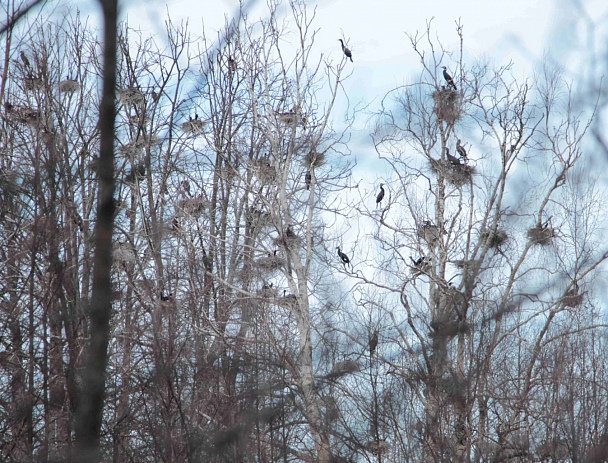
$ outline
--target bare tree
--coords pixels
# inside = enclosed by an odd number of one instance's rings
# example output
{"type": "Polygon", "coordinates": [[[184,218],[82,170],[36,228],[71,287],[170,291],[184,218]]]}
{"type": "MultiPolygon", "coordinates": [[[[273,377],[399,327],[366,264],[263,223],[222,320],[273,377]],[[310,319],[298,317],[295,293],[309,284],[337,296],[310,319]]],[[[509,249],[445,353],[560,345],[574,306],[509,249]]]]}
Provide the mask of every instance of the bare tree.
{"type": "MultiPolygon", "coordinates": [[[[419,54],[422,72],[418,81],[388,94],[374,137],[378,153],[392,168],[394,177],[379,210],[371,200],[359,210],[377,225],[371,237],[378,247],[377,257],[368,263],[377,268],[374,279],[363,270],[356,276],[400,303],[401,310],[385,307],[395,326],[392,357],[386,361],[397,381],[391,395],[411,399],[407,412],[411,417],[393,429],[394,459],[411,452],[411,441],[419,440],[415,458],[433,461],[529,461],[539,455],[543,435],[550,437],[552,451],[567,452],[570,458],[580,458],[585,452],[574,435],[555,434],[555,429],[567,427],[564,415],[554,409],[549,415],[544,406],[549,395],[544,386],[550,379],[558,390],[579,381],[593,388],[590,376],[576,374],[576,380],[555,375],[564,368],[565,359],[549,367],[540,360],[561,345],[572,346],[599,335],[603,329],[592,304],[592,283],[607,255],[601,244],[597,185],[587,177],[581,145],[589,124],[580,121],[572,110],[570,90],[559,73],[545,66],[532,80],[521,83],[511,77],[509,66],[494,70],[483,64],[469,67],[433,42],[430,26],[426,33],[410,37],[414,50],[419,54]],[[540,410],[552,423],[550,428],[539,417],[540,410]],[[441,67],[448,68],[451,76],[443,77],[441,67]],[[399,433],[407,430],[406,444],[399,433]]],[[[570,363],[583,361],[571,356],[570,363]]]]}

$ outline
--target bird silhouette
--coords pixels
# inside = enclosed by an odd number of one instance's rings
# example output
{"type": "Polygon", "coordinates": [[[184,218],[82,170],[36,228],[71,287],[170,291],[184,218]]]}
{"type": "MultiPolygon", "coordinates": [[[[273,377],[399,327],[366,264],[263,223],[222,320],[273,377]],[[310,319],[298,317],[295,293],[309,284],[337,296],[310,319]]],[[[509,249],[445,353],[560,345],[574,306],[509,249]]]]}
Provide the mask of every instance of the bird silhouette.
{"type": "Polygon", "coordinates": [[[466,161],[467,157],[467,153],[464,147],[461,143],[461,139],[457,139],[456,152],[460,155],[462,159],[466,161]]]}
{"type": "Polygon", "coordinates": [[[379,334],[377,329],[375,329],[369,340],[369,344],[370,356],[373,356],[379,341],[379,334]]]}
{"type": "Polygon", "coordinates": [[[23,63],[26,68],[30,68],[31,66],[28,58],[23,50],[21,50],[20,55],[21,59],[23,63]]]}
{"type": "Polygon", "coordinates": [[[381,182],[380,187],[380,191],[377,196],[376,199],[376,204],[379,205],[383,199],[385,195],[385,191],[383,187],[383,185],[381,182]]]}
{"type": "Polygon", "coordinates": [[[446,156],[449,161],[450,161],[452,165],[457,166],[461,165],[461,163],[459,159],[449,153],[449,148],[445,147],[446,152],[446,156]]]}
{"type": "Polygon", "coordinates": [[[345,265],[350,263],[350,259],[349,258],[346,254],[341,251],[340,247],[337,247],[337,253],[340,258],[345,265]]]}
{"type": "Polygon", "coordinates": [[[310,190],[310,188],[312,180],[312,175],[310,170],[309,169],[306,173],[305,178],[306,189],[309,190],[310,190]]]}
{"type": "Polygon", "coordinates": [[[342,50],[347,58],[349,58],[351,62],[353,62],[351,50],[345,46],[342,39],[338,39],[341,43],[342,50]]]}
{"type": "Polygon", "coordinates": [[[445,66],[443,66],[443,76],[449,86],[453,88],[455,90],[457,90],[457,88],[452,77],[451,76],[447,71],[447,67],[445,66]]]}

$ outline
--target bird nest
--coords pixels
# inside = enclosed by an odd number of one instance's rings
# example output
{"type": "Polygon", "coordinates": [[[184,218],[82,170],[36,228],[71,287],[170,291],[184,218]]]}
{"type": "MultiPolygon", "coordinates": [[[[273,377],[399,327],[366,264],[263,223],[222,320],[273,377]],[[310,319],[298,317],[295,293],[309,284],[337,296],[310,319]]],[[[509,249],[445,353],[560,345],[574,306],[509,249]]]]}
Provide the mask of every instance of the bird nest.
{"type": "Polygon", "coordinates": [[[145,100],[143,92],[138,89],[133,87],[128,87],[130,88],[118,89],[118,95],[121,102],[126,105],[130,105],[143,104],[145,100]]]}
{"type": "Polygon", "coordinates": [[[541,225],[537,225],[537,226],[528,230],[528,237],[532,243],[542,246],[546,246],[551,244],[553,239],[556,235],[556,230],[550,227],[545,227],[541,225]]]}
{"type": "Polygon", "coordinates": [[[470,183],[475,172],[475,167],[464,164],[459,165],[452,165],[450,170],[446,176],[446,179],[452,184],[457,187],[461,187],[465,185],[470,183]]]}
{"type": "Polygon", "coordinates": [[[475,167],[464,164],[459,164],[457,165],[448,160],[435,159],[431,158],[430,163],[431,169],[436,175],[440,175],[446,178],[446,180],[456,187],[461,187],[466,184],[469,184],[476,171],[475,167]]]}
{"type": "Polygon", "coordinates": [[[507,233],[503,230],[499,230],[493,231],[486,230],[481,233],[481,239],[487,243],[488,247],[494,248],[498,248],[507,241],[508,237],[507,233]]]}
{"type": "Polygon", "coordinates": [[[432,96],[435,103],[434,111],[439,121],[444,121],[451,125],[461,118],[462,112],[460,106],[460,96],[458,92],[454,90],[446,88],[441,88],[443,89],[433,92],[432,96]]]}
{"type": "Polygon", "coordinates": [[[21,106],[17,107],[5,101],[5,107],[7,115],[14,121],[18,123],[29,125],[37,128],[40,124],[41,115],[39,111],[31,107],[25,106],[21,106]]]}
{"type": "Polygon", "coordinates": [[[284,263],[283,259],[279,256],[275,255],[268,255],[257,259],[256,264],[259,269],[267,271],[272,271],[277,270],[283,267],[284,263]]]}
{"type": "Polygon", "coordinates": [[[439,227],[429,222],[424,222],[423,224],[419,225],[417,229],[417,233],[418,237],[425,240],[428,244],[433,245],[438,241],[441,236],[441,232],[439,227]]]}
{"type": "Polygon", "coordinates": [[[137,158],[142,151],[145,146],[145,138],[140,138],[140,139],[127,143],[120,147],[119,150],[122,154],[131,159],[137,158]]]}
{"type": "Polygon", "coordinates": [[[257,229],[261,229],[272,225],[272,217],[270,213],[266,211],[260,210],[254,207],[250,207],[246,212],[246,220],[248,225],[253,228],[257,229]]]}
{"type": "Polygon", "coordinates": [[[575,308],[581,306],[584,300],[584,293],[579,293],[578,288],[573,288],[561,297],[559,301],[561,303],[566,307],[575,308]]]}
{"type": "Polygon", "coordinates": [[[306,116],[300,114],[295,112],[287,112],[283,113],[278,113],[278,121],[284,124],[289,125],[300,125],[305,126],[307,120],[306,116]]]}
{"type": "Polygon", "coordinates": [[[311,150],[305,155],[304,159],[304,163],[306,167],[317,167],[322,165],[326,162],[326,157],[325,153],[321,153],[311,150]]]}
{"type": "Polygon", "coordinates": [[[180,209],[185,213],[189,215],[195,216],[199,216],[204,213],[205,209],[209,207],[209,203],[202,197],[196,197],[192,198],[187,198],[180,201],[176,206],[180,209]]]}
{"type": "Polygon", "coordinates": [[[192,119],[188,121],[181,124],[181,130],[186,134],[198,135],[203,133],[203,130],[205,123],[204,121],[197,119],[192,119]]]}
{"type": "Polygon", "coordinates": [[[38,77],[29,76],[24,78],[24,89],[27,91],[33,91],[42,89],[44,87],[44,83],[42,79],[38,77]]]}
{"type": "Polygon", "coordinates": [[[294,232],[291,227],[288,227],[286,231],[278,237],[273,240],[274,244],[280,246],[289,247],[295,244],[299,244],[300,239],[294,232]]]}
{"type": "Polygon", "coordinates": [[[255,172],[261,181],[266,182],[272,182],[276,179],[277,175],[277,171],[275,167],[270,164],[267,159],[263,159],[252,162],[252,167],[255,172]]]}
{"type": "Polygon", "coordinates": [[[343,360],[345,361],[338,362],[334,365],[331,371],[327,376],[328,378],[335,379],[360,371],[360,365],[356,361],[350,360],[343,360]]]}
{"type": "Polygon", "coordinates": [[[72,79],[69,79],[59,82],[58,87],[60,92],[65,93],[73,93],[78,91],[81,87],[78,81],[72,79]]]}

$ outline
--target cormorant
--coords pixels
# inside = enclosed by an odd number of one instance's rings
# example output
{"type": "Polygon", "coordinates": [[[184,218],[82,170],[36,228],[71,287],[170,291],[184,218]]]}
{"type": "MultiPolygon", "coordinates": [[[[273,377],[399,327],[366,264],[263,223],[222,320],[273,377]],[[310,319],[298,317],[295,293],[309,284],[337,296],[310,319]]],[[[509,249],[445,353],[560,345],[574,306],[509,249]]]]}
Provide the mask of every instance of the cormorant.
{"type": "Polygon", "coordinates": [[[310,190],[310,186],[312,181],[312,175],[310,170],[309,169],[306,173],[305,177],[306,189],[309,190],[310,190]]]}
{"type": "Polygon", "coordinates": [[[383,199],[385,195],[385,190],[383,189],[383,185],[381,182],[380,187],[380,191],[377,196],[376,199],[376,203],[378,206],[383,199]]]}
{"type": "Polygon", "coordinates": [[[23,63],[26,68],[30,68],[31,66],[29,60],[25,54],[23,50],[21,50],[20,55],[21,59],[23,63]]]}
{"type": "Polygon", "coordinates": [[[456,150],[463,160],[466,160],[467,158],[467,153],[464,147],[461,143],[461,139],[457,139],[456,150]]]}
{"type": "Polygon", "coordinates": [[[337,253],[341,260],[342,260],[343,264],[348,264],[350,263],[350,259],[349,258],[346,254],[341,251],[340,247],[337,247],[337,253]]]}
{"type": "Polygon", "coordinates": [[[449,148],[445,147],[446,152],[446,156],[449,161],[455,166],[457,166],[461,165],[460,160],[449,153],[449,148]]]}
{"type": "Polygon", "coordinates": [[[410,260],[412,261],[414,267],[419,267],[424,266],[425,263],[426,265],[426,258],[427,257],[423,256],[416,260],[414,260],[412,256],[410,256],[410,260]]]}
{"type": "Polygon", "coordinates": [[[237,64],[235,60],[235,59],[230,56],[228,59],[229,69],[231,72],[235,72],[237,69],[237,64]]]}
{"type": "Polygon", "coordinates": [[[288,226],[285,233],[286,237],[290,239],[295,239],[297,236],[293,230],[292,227],[292,225],[288,225],[288,226]]]}
{"type": "Polygon", "coordinates": [[[457,90],[457,88],[451,76],[447,71],[447,67],[445,66],[443,66],[443,76],[449,86],[453,88],[455,90],[457,90]]]}
{"type": "Polygon", "coordinates": [[[378,333],[379,335],[377,328],[373,333],[369,340],[369,344],[370,356],[373,356],[374,353],[378,344],[379,338],[378,333]]]}
{"type": "Polygon", "coordinates": [[[351,51],[345,46],[342,39],[337,39],[341,42],[341,46],[344,53],[346,57],[350,59],[351,62],[353,62],[352,55],[351,51]]]}

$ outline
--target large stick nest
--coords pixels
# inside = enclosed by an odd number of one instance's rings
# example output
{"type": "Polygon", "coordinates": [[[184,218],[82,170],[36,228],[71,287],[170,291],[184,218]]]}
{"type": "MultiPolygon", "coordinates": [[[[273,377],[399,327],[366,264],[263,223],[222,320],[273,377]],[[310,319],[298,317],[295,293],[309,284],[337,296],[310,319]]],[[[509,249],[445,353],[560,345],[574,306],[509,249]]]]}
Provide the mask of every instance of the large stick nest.
{"type": "Polygon", "coordinates": [[[508,234],[503,230],[489,231],[491,230],[486,230],[481,233],[481,239],[487,243],[488,247],[494,248],[498,249],[500,246],[506,242],[508,238],[508,234]]]}
{"type": "Polygon", "coordinates": [[[556,235],[555,229],[548,227],[544,227],[541,225],[537,225],[537,226],[528,230],[528,236],[532,243],[538,245],[542,246],[546,246],[551,244],[553,239],[556,235]]]}
{"type": "Polygon", "coordinates": [[[456,187],[461,187],[466,184],[469,184],[476,171],[475,167],[464,164],[459,164],[457,165],[448,160],[440,160],[431,158],[430,163],[432,171],[437,175],[441,175],[446,178],[446,180],[456,187]]]}
{"type": "Polygon", "coordinates": [[[435,102],[434,111],[439,121],[444,121],[451,125],[453,125],[462,115],[462,111],[460,105],[460,96],[458,92],[447,88],[443,88],[432,93],[432,96],[435,102]]]}

